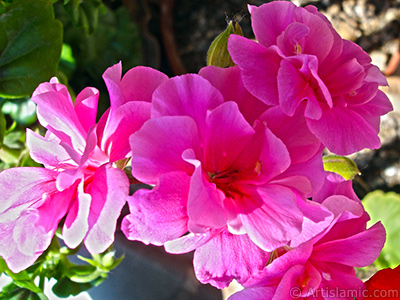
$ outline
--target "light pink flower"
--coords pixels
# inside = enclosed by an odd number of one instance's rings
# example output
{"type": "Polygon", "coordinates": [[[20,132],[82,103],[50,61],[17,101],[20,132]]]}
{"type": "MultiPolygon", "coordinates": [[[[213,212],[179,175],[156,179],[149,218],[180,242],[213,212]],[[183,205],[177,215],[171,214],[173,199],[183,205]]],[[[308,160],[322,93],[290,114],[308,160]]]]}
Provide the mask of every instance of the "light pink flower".
{"type": "Polygon", "coordinates": [[[164,74],[149,68],[139,67],[132,69],[121,79],[121,64],[117,64],[106,71],[103,76],[110,94],[111,106],[96,125],[97,106],[99,93],[95,88],[87,88],[77,95],[74,104],[66,87],[53,78],[50,82],[41,84],[33,94],[32,99],[37,105],[37,113],[39,121],[47,130],[44,137],[28,129],[27,134],[27,143],[32,158],[37,162],[43,164],[46,168],[13,168],[0,172],[0,254],[6,261],[10,269],[17,272],[29,267],[48,246],[61,219],[65,217],[62,234],[67,247],[74,248],[83,241],[90,253],[99,253],[104,251],[112,244],[117,220],[129,194],[129,181],[124,171],[117,167],[124,167],[131,153],[128,137],[140,128],[150,116],[151,95],[157,85],[168,78],[164,74]]]}
{"type": "Polygon", "coordinates": [[[387,85],[386,79],[376,66],[372,65],[370,57],[357,45],[350,41],[341,39],[328,20],[312,6],[298,7],[287,1],[274,1],[258,7],[249,6],[253,29],[257,42],[235,35],[230,36],[228,47],[233,60],[241,69],[245,86],[252,94],[268,105],[279,106],[283,113],[292,117],[300,110],[305,117],[307,127],[332,152],[342,155],[349,154],[365,148],[377,148],[381,145],[378,137],[380,116],[392,110],[392,105],[384,93],[377,88],[381,85],[387,85]]]}
{"type": "Polygon", "coordinates": [[[278,249],[272,253],[271,258],[272,262],[262,271],[243,284],[246,289],[231,296],[228,300],[269,300],[312,299],[341,299],[352,300],[354,295],[357,299],[362,299],[365,288],[363,282],[356,277],[354,267],[363,267],[372,263],[378,256],[385,242],[385,230],[380,222],[366,230],[366,223],[369,219],[359,200],[354,200],[342,195],[331,195],[323,201],[323,205],[334,213],[335,217],[330,226],[323,232],[316,237],[304,243],[293,249],[287,246],[278,249]]]}
{"type": "Polygon", "coordinates": [[[270,256],[262,250],[271,251],[292,241],[296,243],[310,238],[325,228],[331,219],[331,213],[316,203],[312,203],[304,198],[322,184],[323,176],[320,144],[318,140],[304,142],[299,137],[297,149],[295,141],[289,137],[288,127],[269,129],[267,117],[260,116],[262,111],[254,113],[247,106],[267,108],[246,91],[240,81],[240,73],[237,68],[221,69],[209,67],[199,72],[203,77],[191,74],[169,79],[157,88],[153,95],[151,119],[130,138],[132,149],[132,175],[142,182],[156,185],[152,191],[140,190],[128,201],[132,213],[123,219],[122,230],[129,239],[164,246],[171,253],[184,253],[195,250],[194,259],[195,272],[199,280],[204,283],[208,282],[218,287],[225,287],[233,278],[244,281],[255,271],[263,267],[270,256]],[[231,88],[236,93],[228,93],[231,88]]]}

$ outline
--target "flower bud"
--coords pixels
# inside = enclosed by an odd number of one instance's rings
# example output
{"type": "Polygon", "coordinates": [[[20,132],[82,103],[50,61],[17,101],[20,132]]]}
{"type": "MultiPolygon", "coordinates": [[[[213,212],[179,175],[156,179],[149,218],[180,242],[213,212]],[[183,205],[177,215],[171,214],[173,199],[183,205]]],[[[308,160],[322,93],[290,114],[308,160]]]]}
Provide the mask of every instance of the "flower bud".
{"type": "Polygon", "coordinates": [[[228,51],[227,45],[230,34],[235,34],[243,36],[243,33],[241,28],[237,22],[231,20],[228,25],[225,31],[224,31],[215,38],[211,44],[209,49],[207,53],[207,65],[211,65],[219,67],[229,67],[235,65],[228,51]]]}

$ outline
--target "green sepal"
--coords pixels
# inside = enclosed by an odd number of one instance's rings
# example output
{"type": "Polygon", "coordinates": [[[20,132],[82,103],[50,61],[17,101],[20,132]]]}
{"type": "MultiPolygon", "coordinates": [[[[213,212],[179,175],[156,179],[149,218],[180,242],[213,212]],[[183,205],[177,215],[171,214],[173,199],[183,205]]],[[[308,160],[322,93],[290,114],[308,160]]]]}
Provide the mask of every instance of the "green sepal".
{"type": "Polygon", "coordinates": [[[342,156],[334,155],[328,155],[323,157],[323,162],[325,171],[333,172],[338,174],[342,176],[344,179],[348,180],[352,180],[355,176],[360,174],[360,172],[357,167],[356,165],[350,158],[342,156]]]}
{"type": "Polygon", "coordinates": [[[231,34],[235,34],[243,36],[242,30],[238,23],[233,21],[230,21],[226,29],[214,39],[209,48],[207,54],[207,65],[209,66],[211,65],[224,68],[233,66],[236,64],[232,60],[228,50],[228,39],[231,34]]]}
{"type": "Polygon", "coordinates": [[[103,276],[107,276],[103,271],[93,266],[89,265],[76,265],[69,268],[67,276],[71,281],[78,283],[89,283],[97,279],[98,277],[103,276]]]}

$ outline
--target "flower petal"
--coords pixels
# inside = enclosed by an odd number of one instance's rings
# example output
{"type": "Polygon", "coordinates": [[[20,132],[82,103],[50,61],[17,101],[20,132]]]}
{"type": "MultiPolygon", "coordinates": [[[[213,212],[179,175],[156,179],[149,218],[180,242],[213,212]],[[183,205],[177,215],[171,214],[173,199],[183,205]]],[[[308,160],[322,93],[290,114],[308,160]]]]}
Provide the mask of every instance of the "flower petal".
{"type": "Polygon", "coordinates": [[[110,97],[111,107],[115,109],[130,101],[142,101],[151,102],[152,95],[155,89],[163,82],[169,78],[161,72],[151,68],[141,66],[130,69],[121,80],[122,70],[122,64],[120,62],[110,67],[103,73],[103,78],[109,92],[110,97]]]}
{"type": "Polygon", "coordinates": [[[86,133],[74,109],[71,98],[67,89],[64,85],[57,83],[42,83],[39,88],[36,89],[32,96],[31,100],[37,104],[37,114],[40,124],[46,128],[59,138],[59,139],[75,149],[83,151],[85,144],[85,139],[86,133]]]}
{"type": "Polygon", "coordinates": [[[68,247],[72,249],[77,247],[83,240],[87,233],[89,228],[88,221],[89,212],[92,199],[90,195],[84,192],[83,188],[84,184],[83,179],[79,184],[77,190],[77,196],[69,211],[64,224],[62,233],[64,242],[68,247]]]}
{"type": "Polygon", "coordinates": [[[288,116],[293,116],[301,101],[306,101],[307,104],[304,112],[306,117],[313,119],[320,119],[322,112],[319,102],[325,103],[330,106],[332,106],[332,99],[330,93],[325,84],[318,75],[318,62],[316,57],[308,55],[300,55],[293,58],[282,60],[280,66],[277,79],[278,83],[279,102],[282,109],[288,116]]]}
{"type": "Polygon", "coordinates": [[[389,300],[395,300],[399,298],[400,292],[400,287],[398,283],[400,282],[400,271],[398,267],[394,269],[387,268],[381,270],[376,273],[367,281],[365,283],[367,290],[366,298],[373,300],[383,299],[382,298],[376,297],[377,292],[383,296],[384,291],[386,297],[384,299],[389,300]]]}
{"type": "Polygon", "coordinates": [[[267,5],[263,5],[259,7],[254,7],[251,11],[252,27],[255,35],[258,42],[267,47],[271,46],[276,44],[276,40],[279,35],[286,29],[288,25],[295,21],[295,12],[297,8],[293,3],[287,2],[280,1],[276,2],[272,2],[267,5]]]}
{"type": "Polygon", "coordinates": [[[353,300],[355,296],[358,299],[363,299],[364,295],[365,285],[360,279],[356,277],[355,272],[353,267],[346,266],[337,264],[329,264],[329,268],[324,269],[322,274],[324,279],[323,278],[320,288],[320,292],[324,291],[326,293],[331,293],[333,297],[329,297],[328,299],[337,300],[353,300]],[[336,292],[340,290],[340,293],[336,292]]]}
{"type": "Polygon", "coordinates": [[[234,235],[225,230],[218,235],[199,248],[195,251],[193,264],[197,279],[204,284],[208,283],[220,289],[228,286],[231,281],[235,279],[240,283],[246,282],[251,275],[263,269],[267,263],[269,258],[269,254],[258,247],[249,239],[247,235],[234,235]]]}
{"type": "Polygon", "coordinates": [[[294,299],[298,297],[304,298],[310,295],[317,288],[318,288],[321,282],[321,276],[318,272],[309,262],[304,265],[294,265],[285,273],[276,290],[273,300],[284,299],[294,299]],[[299,286],[299,281],[303,276],[308,279],[299,286]]]}
{"type": "Polygon", "coordinates": [[[305,265],[309,258],[312,252],[313,246],[311,242],[310,242],[299,245],[297,248],[291,249],[288,247],[279,248],[274,251],[271,255],[272,261],[260,272],[251,277],[247,282],[243,284],[246,287],[269,286],[276,286],[280,281],[286,272],[291,268],[296,265],[305,265]]]}
{"type": "Polygon", "coordinates": [[[191,175],[194,169],[193,166],[182,159],[182,153],[187,149],[196,149],[199,145],[197,128],[195,123],[191,118],[184,116],[176,116],[172,117],[168,116],[148,120],[139,131],[133,134],[130,138],[130,144],[132,151],[132,173],[137,179],[149,184],[157,184],[159,177],[165,173],[176,171],[183,171],[191,175]]]}
{"type": "Polygon", "coordinates": [[[129,137],[134,133],[141,128],[145,121],[147,121],[150,117],[150,112],[151,104],[143,101],[131,101],[133,102],[128,102],[115,109],[111,109],[104,130],[99,132],[101,141],[101,147],[109,156],[109,161],[112,162],[126,158],[130,152],[129,137]]]}
{"type": "Polygon", "coordinates": [[[151,118],[163,116],[189,116],[195,121],[198,127],[200,136],[202,136],[205,131],[205,118],[208,110],[214,109],[214,108],[223,103],[223,98],[220,92],[208,81],[202,77],[194,74],[181,75],[183,76],[174,77],[165,82],[158,87],[153,96],[151,118]]]}
{"type": "Polygon", "coordinates": [[[229,297],[228,300],[261,300],[272,299],[275,293],[276,287],[258,287],[245,289],[234,294],[229,297]]]}
{"type": "Polygon", "coordinates": [[[116,168],[112,168],[110,164],[106,164],[97,169],[94,175],[93,180],[90,185],[85,191],[95,200],[91,203],[89,216],[88,220],[89,224],[89,231],[85,238],[85,245],[89,252],[95,254],[103,252],[113,243],[117,220],[120,215],[121,211],[127,200],[129,193],[129,181],[124,171],[116,168]]]}
{"type": "Polygon", "coordinates": [[[204,169],[213,174],[226,171],[237,158],[239,154],[243,149],[248,141],[251,139],[255,132],[253,128],[248,123],[244,118],[235,102],[230,101],[222,104],[210,112],[206,119],[207,131],[205,134],[204,157],[204,169]]]}
{"type": "Polygon", "coordinates": [[[302,228],[301,233],[293,239],[290,242],[289,246],[293,248],[297,247],[303,243],[305,243],[313,238],[325,230],[332,222],[334,217],[332,213],[327,209],[321,205],[312,201],[300,199],[298,201],[299,208],[302,210],[304,216],[302,228]]]}
{"type": "Polygon", "coordinates": [[[21,212],[31,206],[35,203],[41,200],[44,194],[50,194],[56,191],[55,181],[57,174],[55,171],[42,168],[36,168],[24,167],[22,168],[13,168],[5,170],[0,173],[0,190],[2,191],[0,195],[0,222],[6,222],[14,220],[19,216],[21,212]]]}
{"type": "Polygon", "coordinates": [[[42,136],[34,132],[28,128],[26,134],[26,142],[29,149],[31,158],[37,162],[42,164],[48,168],[57,168],[61,164],[69,164],[75,166],[77,166],[76,162],[72,160],[65,148],[60,145],[60,139],[55,136],[48,131],[45,137],[42,136]]]}
{"type": "Polygon", "coordinates": [[[321,118],[318,120],[307,119],[307,123],[312,133],[316,135],[321,141],[330,151],[339,155],[347,155],[363,149],[364,148],[376,149],[380,147],[380,141],[375,127],[355,111],[349,108],[341,107],[334,107],[331,109],[325,109],[321,118]]]}
{"type": "Polygon", "coordinates": [[[168,76],[161,72],[155,69],[149,67],[139,66],[128,70],[121,80],[120,87],[123,92],[126,101],[142,101],[151,102],[153,94],[157,87],[167,80],[168,76]]]}
{"type": "Polygon", "coordinates": [[[250,199],[245,198],[241,201],[237,201],[241,216],[241,220],[244,227],[251,240],[262,249],[266,251],[272,251],[279,247],[286,245],[289,241],[297,236],[301,231],[303,220],[303,215],[297,204],[296,195],[289,189],[283,186],[269,184],[262,187],[259,187],[249,195],[250,199]]]}
{"type": "Polygon", "coordinates": [[[190,178],[185,172],[171,172],[160,177],[159,184],[151,191],[144,189],[138,190],[128,200],[130,210],[130,214],[124,217],[121,226],[122,231],[129,240],[138,240],[146,244],[162,245],[166,242],[180,237],[188,231],[187,226],[188,218],[186,208],[190,183],[190,178]]]}
{"type": "Polygon", "coordinates": [[[250,94],[245,88],[242,81],[240,70],[237,66],[228,68],[220,68],[213,66],[209,66],[202,68],[198,74],[207,79],[215,87],[221,92],[226,102],[227,101],[233,101],[237,103],[240,111],[251,126],[257,118],[268,108],[268,106],[250,94]]]}
{"type": "Polygon", "coordinates": [[[312,256],[313,261],[330,262],[338,263],[354,267],[364,267],[373,263],[378,256],[383,247],[385,240],[385,230],[382,224],[379,222],[367,230],[349,237],[342,239],[334,240],[315,246],[312,256]]]}
{"type": "Polygon", "coordinates": [[[78,94],[75,100],[74,104],[74,108],[77,116],[85,131],[87,132],[92,126],[96,124],[97,110],[98,105],[99,91],[94,88],[87,87],[78,94]]]}
{"type": "Polygon", "coordinates": [[[272,47],[267,49],[263,45],[240,36],[232,34],[229,38],[228,43],[228,49],[233,61],[238,65],[241,70],[244,85],[249,92],[267,105],[276,105],[279,103],[279,99],[277,85],[277,75],[281,60],[280,51],[279,49],[272,47]]]}
{"type": "Polygon", "coordinates": [[[223,229],[216,229],[218,230],[213,229],[209,230],[202,234],[198,234],[190,233],[177,239],[165,242],[164,246],[166,251],[169,253],[178,254],[187,253],[196,249],[200,247],[219,234],[223,229]]]}
{"type": "Polygon", "coordinates": [[[320,189],[315,189],[312,199],[316,202],[321,203],[330,196],[335,195],[342,195],[354,200],[359,202],[359,200],[353,189],[351,180],[346,180],[340,175],[335,173],[329,172],[325,172],[325,179],[323,184],[320,189]]]}
{"type": "Polygon", "coordinates": [[[297,110],[294,116],[290,117],[283,113],[282,109],[279,106],[268,109],[259,119],[267,123],[267,127],[271,130],[273,134],[283,141],[289,152],[292,165],[293,164],[303,162],[312,157],[320,148],[321,144],[319,140],[312,134],[308,128],[302,109],[297,110]],[[295,127],[296,134],[292,134],[295,127]]]}
{"type": "Polygon", "coordinates": [[[194,165],[195,170],[191,177],[189,193],[188,195],[187,212],[189,217],[188,228],[190,232],[197,233],[203,233],[210,228],[217,229],[226,226],[227,220],[226,212],[223,205],[224,194],[212,183],[208,181],[203,173],[201,162],[195,159],[193,151],[187,150],[181,155],[186,161],[194,165]]]}
{"type": "Polygon", "coordinates": [[[346,61],[336,61],[334,66],[330,68],[328,72],[320,76],[328,88],[330,92],[333,97],[337,95],[350,93],[360,87],[365,77],[364,67],[358,62],[356,58],[353,58],[346,61]],[[351,78],[351,80],[340,80],[345,76],[347,78],[351,78]]]}
{"type": "Polygon", "coordinates": [[[5,170],[0,173],[0,189],[2,192],[0,196],[1,207],[0,212],[0,254],[5,260],[9,268],[14,272],[22,271],[31,265],[49,245],[59,221],[64,215],[71,197],[71,190],[67,193],[58,193],[55,184],[56,172],[42,168],[13,168],[5,170]],[[56,212],[49,210],[51,206],[55,208],[56,212]]]}

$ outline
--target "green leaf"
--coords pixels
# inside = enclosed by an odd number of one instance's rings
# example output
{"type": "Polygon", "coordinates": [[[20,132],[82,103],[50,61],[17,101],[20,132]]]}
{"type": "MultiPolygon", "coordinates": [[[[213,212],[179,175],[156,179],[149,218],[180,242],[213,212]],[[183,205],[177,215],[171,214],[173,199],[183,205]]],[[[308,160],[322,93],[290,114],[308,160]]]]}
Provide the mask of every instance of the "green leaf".
{"type": "Polygon", "coordinates": [[[372,225],[380,220],[386,229],[386,243],[380,255],[374,264],[381,268],[388,268],[386,267],[394,268],[400,264],[400,216],[400,195],[393,192],[385,193],[381,191],[375,191],[366,195],[362,202],[371,219],[368,224],[372,225]]]}
{"type": "Polygon", "coordinates": [[[25,132],[18,129],[12,131],[8,130],[7,131],[3,141],[3,145],[0,149],[0,160],[2,161],[10,167],[14,167],[20,165],[20,160],[27,151],[25,143],[25,132]]]}
{"type": "Polygon", "coordinates": [[[30,290],[35,293],[42,293],[43,291],[37,286],[35,284],[33,280],[27,271],[22,271],[19,273],[13,273],[12,271],[8,270],[5,273],[13,279],[14,284],[15,284],[21,288],[29,289],[30,290]]]}
{"type": "Polygon", "coordinates": [[[63,278],[57,281],[57,282],[52,288],[53,293],[59,297],[63,297],[63,298],[77,295],[84,291],[88,290],[93,287],[93,285],[89,283],[77,283],[72,281],[68,278],[67,277],[63,277],[63,278]]]}
{"type": "Polygon", "coordinates": [[[54,13],[52,3],[44,0],[18,0],[6,7],[6,11],[0,17],[0,57],[0,96],[8,98],[17,98],[30,95],[40,82],[49,80],[50,77],[55,75],[60,57],[62,44],[62,26],[60,22],[54,19],[54,13]]]}
{"type": "Polygon", "coordinates": [[[14,285],[15,285],[22,289],[26,289],[31,291],[36,294],[42,294],[43,292],[34,282],[34,281],[29,273],[25,270],[21,271],[22,272],[16,273],[12,272],[7,266],[4,260],[5,259],[0,258],[0,271],[1,271],[7,274],[13,281],[11,285],[10,286],[11,289],[13,284],[14,285]]]}
{"type": "Polygon", "coordinates": [[[4,137],[5,137],[6,127],[6,122],[5,118],[3,114],[0,109],[0,149],[3,145],[4,137]]]}
{"type": "Polygon", "coordinates": [[[4,104],[2,109],[3,113],[9,114],[13,120],[14,120],[18,123],[24,125],[30,125],[37,121],[36,114],[36,106],[34,102],[29,99],[25,99],[21,101],[16,102],[8,101],[4,104]]]}
{"type": "Polygon", "coordinates": [[[325,171],[333,172],[338,174],[342,176],[344,179],[348,180],[352,180],[356,175],[360,174],[360,173],[355,163],[349,158],[341,156],[335,155],[328,155],[323,157],[323,162],[325,171]]]}
{"type": "Polygon", "coordinates": [[[84,0],[86,1],[78,0],[70,0],[65,5],[65,9],[70,15],[75,26],[83,28],[86,35],[90,35],[97,29],[99,13],[102,9],[102,0],[84,0]]]}
{"type": "Polygon", "coordinates": [[[7,165],[12,166],[17,166],[19,162],[19,159],[21,155],[23,150],[21,149],[14,149],[9,147],[5,145],[4,144],[2,148],[0,148],[0,160],[6,163],[7,165]]]}
{"type": "Polygon", "coordinates": [[[6,263],[2,257],[0,257],[0,274],[6,271],[7,270],[8,270],[7,264],[6,263]]]}
{"type": "Polygon", "coordinates": [[[24,167],[41,167],[42,165],[36,162],[29,156],[29,152],[27,150],[20,158],[19,162],[19,166],[24,167]]]}
{"type": "Polygon", "coordinates": [[[4,145],[5,145],[12,149],[23,149],[25,146],[26,133],[19,128],[13,128],[16,129],[12,131],[8,130],[4,138],[4,145]]]}
{"type": "Polygon", "coordinates": [[[75,59],[73,56],[72,48],[68,45],[63,43],[61,58],[59,63],[57,77],[59,80],[59,82],[64,84],[68,83],[68,78],[71,77],[76,67],[76,64],[75,59]],[[60,78],[60,74],[61,76],[63,78],[60,78]]]}
{"type": "Polygon", "coordinates": [[[48,299],[44,294],[43,292],[37,293],[34,292],[28,289],[22,288],[18,286],[13,283],[10,284],[4,287],[0,294],[0,300],[48,300],[48,299]]]}

